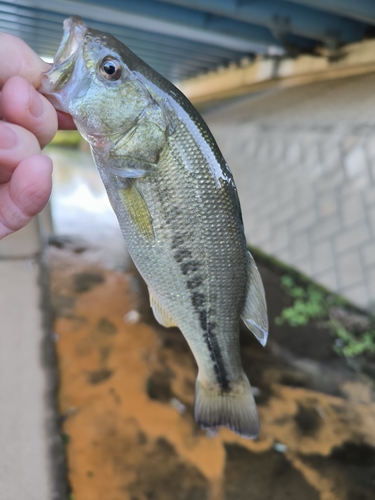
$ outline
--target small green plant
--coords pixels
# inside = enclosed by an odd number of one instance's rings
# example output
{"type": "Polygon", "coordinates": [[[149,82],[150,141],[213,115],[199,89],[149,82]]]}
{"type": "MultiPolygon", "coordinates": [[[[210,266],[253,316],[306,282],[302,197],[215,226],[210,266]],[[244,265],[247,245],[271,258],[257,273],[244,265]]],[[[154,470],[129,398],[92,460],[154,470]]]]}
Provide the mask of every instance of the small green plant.
{"type": "Polygon", "coordinates": [[[375,354],[375,329],[359,333],[354,333],[345,328],[340,322],[330,316],[330,311],[332,307],[338,307],[346,309],[347,305],[346,301],[342,298],[329,292],[315,284],[311,282],[301,286],[291,275],[283,275],[280,280],[283,290],[294,300],[292,305],[283,309],[280,316],[275,319],[276,324],[280,325],[286,323],[293,327],[306,325],[312,320],[323,320],[336,340],[334,350],[340,355],[350,358],[364,354],[375,354]]]}
{"type": "Polygon", "coordinates": [[[305,287],[298,286],[295,281],[291,276],[285,275],[281,277],[281,284],[287,294],[295,300],[292,306],[284,308],[280,316],[275,319],[276,323],[279,324],[287,323],[292,326],[302,326],[308,324],[310,320],[321,319],[327,316],[329,305],[326,294],[315,285],[312,283],[305,287]]]}
{"type": "Polygon", "coordinates": [[[375,330],[370,330],[359,335],[355,335],[343,327],[335,320],[330,320],[330,324],[331,330],[336,337],[336,344],[334,348],[337,353],[346,357],[347,358],[351,358],[366,353],[375,354],[375,330]]]}

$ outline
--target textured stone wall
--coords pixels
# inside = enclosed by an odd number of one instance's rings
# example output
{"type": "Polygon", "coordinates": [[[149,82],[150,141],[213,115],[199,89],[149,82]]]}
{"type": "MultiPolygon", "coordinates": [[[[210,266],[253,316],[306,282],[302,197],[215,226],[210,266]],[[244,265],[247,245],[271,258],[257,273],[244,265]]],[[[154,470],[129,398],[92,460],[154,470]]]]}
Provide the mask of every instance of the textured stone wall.
{"type": "Polygon", "coordinates": [[[375,302],[375,74],[360,76],[268,92],[262,95],[249,97],[206,113],[205,118],[233,172],[239,191],[248,241],[301,270],[329,288],[340,293],[362,307],[371,307],[375,302]]]}

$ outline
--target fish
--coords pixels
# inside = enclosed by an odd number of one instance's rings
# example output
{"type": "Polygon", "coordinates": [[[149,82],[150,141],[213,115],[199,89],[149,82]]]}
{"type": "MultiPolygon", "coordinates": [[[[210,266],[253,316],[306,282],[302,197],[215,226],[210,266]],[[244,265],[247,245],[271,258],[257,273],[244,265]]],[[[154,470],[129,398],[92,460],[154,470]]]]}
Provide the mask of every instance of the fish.
{"type": "Polygon", "coordinates": [[[233,176],[206,123],[187,98],[170,82],[150,67],[121,42],[109,34],[89,28],[81,18],[74,16],[64,20],[64,34],[50,70],[43,75],[41,91],[58,110],[71,115],[79,132],[88,143],[120,226],[130,255],[148,287],[151,308],[157,321],[165,327],[177,326],[184,335],[197,363],[198,370],[195,388],[194,417],[201,428],[214,430],[223,425],[244,438],[256,438],[259,432],[259,417],[249,381],[242,367],[240,355],[239,332],[241,319],[262,345],[266,344],[268,333],[267,309],[263,284],[255,262],[247,247],[239,199],[233,176]]]}

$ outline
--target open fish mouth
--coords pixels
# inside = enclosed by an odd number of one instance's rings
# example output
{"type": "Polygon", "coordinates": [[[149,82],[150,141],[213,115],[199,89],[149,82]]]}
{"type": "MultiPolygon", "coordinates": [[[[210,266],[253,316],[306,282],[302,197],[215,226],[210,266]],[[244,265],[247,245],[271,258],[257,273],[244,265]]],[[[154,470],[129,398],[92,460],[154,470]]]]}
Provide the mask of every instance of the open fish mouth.
{"type": "Polygon", "coordinates": [[[56,66],[62,64],[68,60],[71,56],[75,54],[77,50],[82,43],[85,36],[89,29],[80,17],[76,16],[72,16],[64,20],[63,26],[64,30],[64,34],[59,47],[54,57],[54,65],[56,66]]]}
{"type": "Polygon", "coordinates": [[[39,90],[54,106],[58,110],[68,112],[64,99],[64,88],[71,78],[79,52],[79,50],[89,29],[80,17],[76,16],[72,16],[64,21],[64,32],[63,37],[57,52],[54,57],[54,63],[50,70],[43,74],[42,84],[39,90]]]}

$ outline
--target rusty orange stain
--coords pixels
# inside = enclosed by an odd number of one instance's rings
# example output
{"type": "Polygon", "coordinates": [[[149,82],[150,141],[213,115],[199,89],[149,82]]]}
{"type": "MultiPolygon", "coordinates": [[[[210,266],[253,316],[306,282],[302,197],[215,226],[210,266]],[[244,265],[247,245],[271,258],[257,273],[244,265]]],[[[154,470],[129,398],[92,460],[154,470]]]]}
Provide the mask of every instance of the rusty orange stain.
{"type": "Polygon", "coordinates": [[[53,248],[50,252],[51,272],[51,290],[56,316],[54,328],[57,335],[56,349],[60,376],[59,409],[64,418],[63,428],[68,438],[66,449],[70,483],[76,500],[146,500],[142,491],[137,490],[142,464],[147,463],[151,473],[164,465],[155,459],[156,449],[165,450],[166,461],[173,457],[171,462],[190,471],[191,483],[195,488],[207,489],[210,500],[223,500],[223,476],[226,457],[225,444],[236,443],[258,454],[271,449],[276,441],[287,445],[289,458],[321,495],[322,500],[335,500],[335,496],[329,493],[329,481],[324,482],[317,471],[312,471],[298,459],[297,453],[317,453],[326,456],[333,447],[342,443],[357,432],[354,422],[361,422],[361,432],[375,446],[375,404],[350,401],[312,391],[274,384],[273,393],[266,406],[259,407],[262,428],[260,437],[254,441],[244,440],[224,428],[214,437],[208,437],[194,422],[191,411],[196,370],[192,355],[187,351],[177,352],[161,342],[157,329],[141,321],[132,323],[124,319],[129,312],[138,309],[139,300],[133,289],[134,275],[105,268],[100,263],[88,262],[81,256],[53,248]],[[148,381],[153,374],[167,370],[170,374],[172,391],[175,397],[188,408],[182,415],[170,402],[151,399],[148,392],[148,381]],[[309,405],[314,407],[321,417],[322,423],[318,437],[300,436],[296,430],[294,419],[298,405],[309,405]],[[352,414],[351,424],[343,423],[334,407],[341,407],[352,414]],[[84,282],[85,276],[88,282],[86,291],[84,282]],[[76,283],[80,275],[82,283],[76,283]]]}

